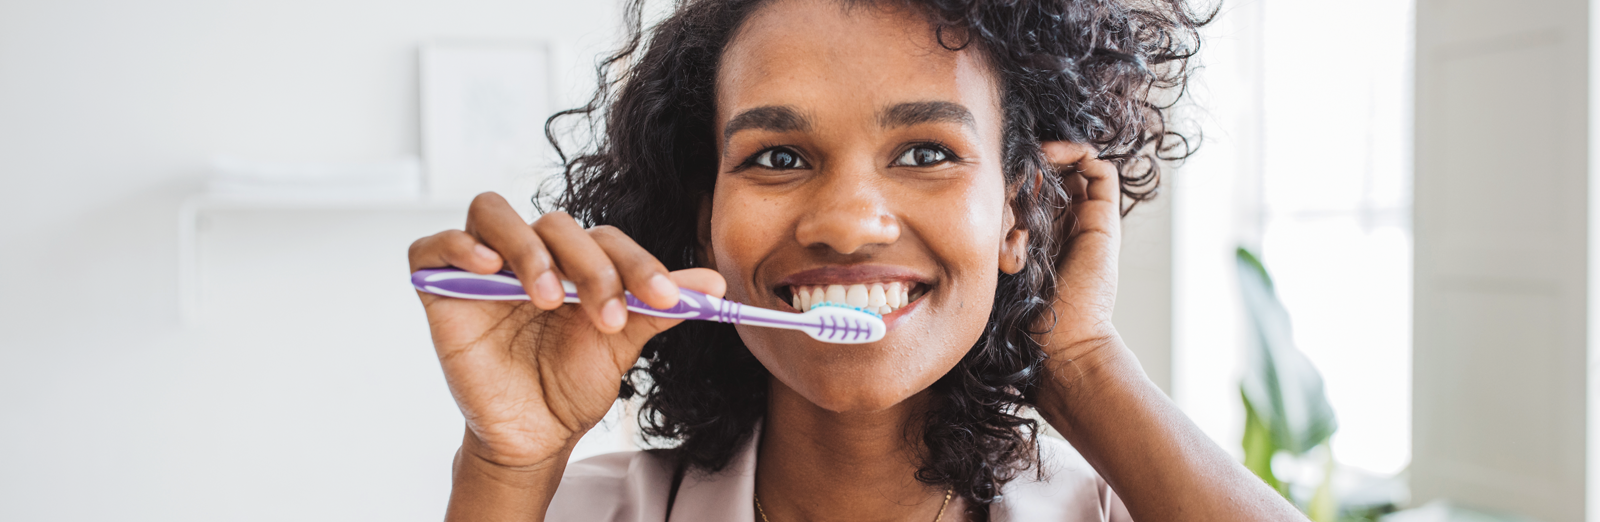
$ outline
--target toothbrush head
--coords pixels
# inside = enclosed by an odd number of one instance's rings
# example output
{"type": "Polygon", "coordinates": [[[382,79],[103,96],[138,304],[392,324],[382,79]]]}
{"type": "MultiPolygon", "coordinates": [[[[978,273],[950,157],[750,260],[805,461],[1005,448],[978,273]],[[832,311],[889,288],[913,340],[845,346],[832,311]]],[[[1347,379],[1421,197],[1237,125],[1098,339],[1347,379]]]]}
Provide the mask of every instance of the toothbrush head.
{"type": "Polygon", "coordinates": [[[886,335],[887,325],[878,314],[856,307],[830,302],[825,302],[812,306],[810,310],[801,314],[810,320],[811,326],[802,330],[816,340],[837,344],[859,344],[879,341],[886,335]]]}
{"type": "Polygon", "coordinates": [[[874,311],[869,310],[865,308],[852,306],[831,301],[826,301],[811,306],[810,309],[815,309],[819,307],[837,307],[862,312],[868,314],[876,318],[882,319],[882,315],[874,311]]]}

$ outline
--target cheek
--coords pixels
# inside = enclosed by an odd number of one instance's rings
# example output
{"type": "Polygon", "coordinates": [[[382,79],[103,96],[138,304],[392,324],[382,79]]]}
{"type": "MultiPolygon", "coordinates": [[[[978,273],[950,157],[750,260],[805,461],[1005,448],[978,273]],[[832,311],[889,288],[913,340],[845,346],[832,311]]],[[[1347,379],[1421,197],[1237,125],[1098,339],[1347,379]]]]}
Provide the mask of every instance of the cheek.
{"type": "Polygon", "coordinates": [[[754,280],[752,272],[766,252],[772,251],[782,235],[784,219],[784,205],[769,198],[753,197],[735,189],[727,189],[720,182],[713,197],[710,239],[714,254],[713,260],[718,271],[728,283],[727,298],[747,303],[753,290],[746,286],[754,280]]]}
{"type": "Polygon", "coordinates": [[[909,202],[907,220],[921,223],[922,235],[929,248],[950,273],[951,281],[963,287],[977,287],[992,286],[983,275],[998,270],[998,257],[1001,241],[1005,235],[1003,210],[1004,200],[1003,188],[984,183],[955,187],[937,197],[923,198],[919,201],[909,202]]]}

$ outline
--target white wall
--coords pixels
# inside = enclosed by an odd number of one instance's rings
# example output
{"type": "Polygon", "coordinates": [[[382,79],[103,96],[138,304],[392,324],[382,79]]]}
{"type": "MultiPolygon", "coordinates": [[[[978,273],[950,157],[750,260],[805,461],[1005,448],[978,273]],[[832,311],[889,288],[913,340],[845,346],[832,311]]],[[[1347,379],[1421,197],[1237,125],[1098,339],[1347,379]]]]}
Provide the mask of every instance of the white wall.
{"type": "Polygon", "coordinates": [[[0,270],[0,385],[0,520],[436,520],[443,511],[450,457],[460,438],[459,416],[444,389],[416,301],[405,284],[405,248],[415,236],[461,223],[461,210],[422,207],[227,211],[211,214],[201,232],[203,320],[193,327],[179,325],[177,220],[180,201],[197,191],[209,157],[220,153],[249,159],[316,162],[384,160],[418,153],[416,46],[432,38],[548,39],[559,45],[560,87],[581,92],[594,51],[607,47],[615,26],[615,2],[360,0],[197,1],[9,0],[0,3],[0,270]]]}

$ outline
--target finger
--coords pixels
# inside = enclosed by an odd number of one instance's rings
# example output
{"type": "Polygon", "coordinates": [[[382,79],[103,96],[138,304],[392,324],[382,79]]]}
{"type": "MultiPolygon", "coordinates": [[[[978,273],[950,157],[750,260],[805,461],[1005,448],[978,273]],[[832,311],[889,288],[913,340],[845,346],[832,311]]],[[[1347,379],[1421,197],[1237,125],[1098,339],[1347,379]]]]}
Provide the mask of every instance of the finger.
{"type": "Polygon", "coordinates": [[[469,209],[467,232],[480,239],[491,249],[505,258],[506,263],[517,276],[535,306],[545,310],[553,309],[562,305],[564,296],[558,277],[552,270],[554,266],[551,255],[539,237],[522,219],[504,198],[494,192],[487,192],[475,197],[469,209]]]}
{"type": "Polygon", "coordinates": [[[1121,180],[1118,170],[1115,165],[1107,161],[1098,159],[1091,159],[1077,163],[1079,173],[1087,180],[1087,199],[1097,201],[1104,201],[1116,205],[1120,203],[1121,185],[1121,180]]]}
{"type": "Polygon", "coordinates": [[[597,328],[603,333],[616,333],[626,325],[627,312],[623,294],[623,285],[616,268],[607,254],[591,236],[569,215],[563,212],[552,212],[541,217],[532,225],[553,256],[558,270],[576,286],[581,308],[586,311],[597,328]]]}
{"type": "Polygon", "coordinates": [[[1074,202],[1081,200],[1086,196],[1087,181],[1079,171],[1078,164],[1097,157],[1093,147],[1087,144],[1059,141],[1042,143],[1041,148],[1049,164],[1061,179],[1062,185],[1074,202]]]}
{"type": "MultiPolygon", "coordinates": [[[[693,290],[719,298],[725,295],[727,285],[725,279],[716,271],[704,268],[692,268],[668,273],[668,277],[677,287],[693,290]]],[[[624,331],[633,344],[641,346],[652,337],[680,323],[682,319],[670,319],[639,314],[631,317],[627,327],[624,331]]]]}
{"type": "Polygon", "coordinates": [[[721,298],[725,295],[727,286],[726,281],[719,272],[705,268],[691,268],[672,272],[668,275],[678,287],[692,289],[708,295],[721,298]]]}
{"type": "Polygon", "coordinates": [[[1121,193],[1121,179],[1116,167],[1108,161],[1095,159],[1081,162],[1076,165],[1078,173],[1086,182],[1083,197],[1074,203],[1072,207],[1079,221],[1079,233],[1089,230],[1098,230],[1110,233],[1115,237],[1120,229],[1121,217],[1120,197],[1121,193]]]}
{"type": "Polygon", "coordinates": [[[1041,147],[1049,163],[1061,174],[1064,187],[1073,198],[1072,207],[1078,218],[1081,232],[1088,226],[1103,227],[1120,222],[1120,178],[1116,165],[1098,158],[1098,151],[1089,144],[1056,141],[1043,143],[1041,147]]]}
{"type": "Polygon", "coordinates": [[[678,287],[668,276],[668,271],[662,263],[631,238],[615,227],[601,226],[590,229],[588,233],[608,256],[618,271],[625,289],[646,304],[659,309],[666,309],[676,305],[679,299],[678,287]]]}
{"type": "Polygon", "coordinates": [[[502,269],[503,263],[501,256],[478,242],[476,238],[461,230],[448,230],[420,239],[412,244],[408,253],[411,272],[429,268],[454,267],[480,274],[490,274],[502,269]]]}

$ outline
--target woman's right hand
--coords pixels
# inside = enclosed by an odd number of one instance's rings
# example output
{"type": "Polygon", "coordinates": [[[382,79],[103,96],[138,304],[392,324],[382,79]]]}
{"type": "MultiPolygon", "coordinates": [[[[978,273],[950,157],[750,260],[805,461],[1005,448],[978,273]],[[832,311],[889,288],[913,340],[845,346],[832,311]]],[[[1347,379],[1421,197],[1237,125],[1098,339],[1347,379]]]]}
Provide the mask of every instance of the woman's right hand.
{"type": "Polygon", "coordinates": [[[680,286],[721,297],[726,283],[714,270],[694,269],[671,272],[629,237],[613,227],[582,228],[570,215],[559,212],[544,215],[529,226],[498,193],[483,193],[472,202],[465,230],[448,230],[414,242],[409,253],[411,271],[451,266],[483,275],[506,269],[514,271],[532,301],[485,301],[457,299],[419,292],[449,388],[466,420],[468,431],[462,450],[487,462],[513,468],[527,468],[565,458],[571,446],[607,413],[617,397],[623,375],[634,366],[647,340],[681,321],[627,314],[623,290],[658,309],[676,305],[680,286]],[[563,306],[562,277],[576,284],[581,304],[563,306]]]}

